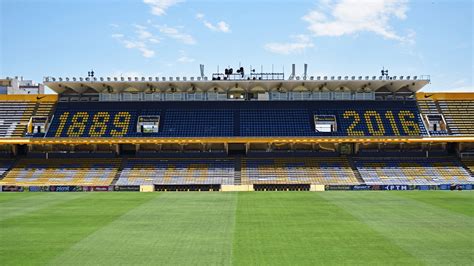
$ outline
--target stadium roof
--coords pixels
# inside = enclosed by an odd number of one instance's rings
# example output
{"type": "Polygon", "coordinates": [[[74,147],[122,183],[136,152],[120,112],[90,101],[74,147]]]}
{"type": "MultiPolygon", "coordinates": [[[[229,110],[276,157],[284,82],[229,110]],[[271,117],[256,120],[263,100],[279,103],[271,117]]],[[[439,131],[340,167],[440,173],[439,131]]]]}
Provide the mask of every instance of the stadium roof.
{"type": "Polygon", "coordinates": [[[290,91],[350,91],[383,92],[402,92],[413,93],[418,91],[430,82],[429,76],[385,77],[363,77],[312,77],[307,80],[212,80],[193,78],[188,79],[184,78],[162,78],[154,77],[102,78],[62,78],[46,77],[43,82],[51,89],[59,94],[93,93],[110,92],[116,93],[127,92],[165,92],[170,91],[177,92],[200,91],[206,91],[211,90],[223,92],[238,90],[249,92],[290,91]]]}

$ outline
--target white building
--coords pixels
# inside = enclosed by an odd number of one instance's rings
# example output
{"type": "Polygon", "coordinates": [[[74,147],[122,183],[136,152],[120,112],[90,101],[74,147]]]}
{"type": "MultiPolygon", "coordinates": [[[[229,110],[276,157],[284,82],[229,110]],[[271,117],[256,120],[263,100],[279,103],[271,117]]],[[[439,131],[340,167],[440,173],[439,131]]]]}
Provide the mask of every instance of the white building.
{"type": "Polygon", "coordinates": [[[10,94],[8,95],[17,94],[44,94],[44,85],[39,83],[35,83],[34,81],[30,80],[24,80],[23,77],[17,77],[11,78],[7,77],[6,79],[0,79],[0,95],[5,94],[10,94]]]}

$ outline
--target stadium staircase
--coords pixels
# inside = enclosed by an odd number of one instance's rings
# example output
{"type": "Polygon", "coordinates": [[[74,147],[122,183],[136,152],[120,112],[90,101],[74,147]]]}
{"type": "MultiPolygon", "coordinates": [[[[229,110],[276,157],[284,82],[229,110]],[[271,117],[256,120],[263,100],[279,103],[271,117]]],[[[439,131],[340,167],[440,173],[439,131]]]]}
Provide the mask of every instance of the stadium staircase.
{"type": "Polygon", "coordinates": [[[120,177],[122,172],[126,165],[128,161],[128,158],[125,158],[121,160],[121,163],[118,170],[117,170],[116,174],[113,179],[111,183],[111,186],[115,186],[120,177]]]}
{"type": "MultiPolygon", "coordinates": [[[[46,102],[37,107],[36,115],[41,116],[47,116],[48,118],[48,123],[50,123],[53,117],[54,113],[56,109],[56,103],[54,102],[46,102]]],[[[49,129],[48,127],[47,130],[49,129]]]]}
{"type": "MultiPolygon", "coordinates": [[[[29,118],[28,119],[27,126],[32,116],[41,117],[47,117],[49,122],[50,122],[52,118],[55,111],[56,106],[56,102],[43,102],[37,101],[34,105],[33,110],[29,118]]],[[[22,136],[42,136],[46,135],[44,133],[40,133],[32,134],[28,133],[28,129],[29,128],[25,127],[23,129],[22,136]]],[[[48,128],[46,128],[47,132],[48,128]]]]}
{"type": "Polygon", "coordinates": [[[347,159],[352,170],[355,176],[356,177],[360,184],[365,184],[365,182],[357,168],[352,158],[351,157],[347,157],[347,159]]]}
{"type": "MultiPolygon", "coordinates": [[[[443,113],[437,101],[429,100],[421,100],[416,102],[420,111],[423,117],[422,118],[425,123],[425,126],[427,126],[429,122],[425,117],[425,115],[442,115],[443,113]]],[[[446,133],[451,134],[451,131],[449,127],[449,124],[447,124],[446,127],[447,128],[446,133]]],[[[435,134],[435,132],[430,132],[430,134],[435,134]]]]}
{"type": "MultiPolygon", "coordinates": [[[[434,101],[435,106],[438,113],[439,114],[443,114],[443,112],[438,102],[439,101],[434,101]]],[[[450,124],[448,123],[446,123],[446,129],[449,135],[452,135],[452,131],[450,127],[450,124]]]]}
{"type": "Polygon", "coordinates": [[[19,160],[19,159],[15,158],[17,159],[11,160],[1,160],[0,158],[0,181],[3,180],[10,170],[16,165],[19,160]]]}
{"type": "Polygon", "coordinates": [[[472,177],[474,177],[474,159],[462,159],[462,164],[464,168],[465,168],[467,172],[471,174],[472,177]]]}
{"type": "Polygon", "coordinates": [[[25,111],[21,119],[19,127],[18,126],[15,134],[19,137],[21,137],[25,136],[27,130],[27,126],[29,122],[30,117],[34,114],[35,110],[36,110],[31,103],[28,103],[28,106],[25,111]]]}
{"type": "Polygon", "coordinates": [[[234,177],[234,185],[241,185],[241,176],[242,158],[239,156],[235,158],[235,162],[234,177]]]}
{"type": "Polygon", "coordinates": [[[1,173],[0,171],[0,181],[3,180],[3,179],[6,175],[9,170],[1,170],[0,168],[1,173]]]}

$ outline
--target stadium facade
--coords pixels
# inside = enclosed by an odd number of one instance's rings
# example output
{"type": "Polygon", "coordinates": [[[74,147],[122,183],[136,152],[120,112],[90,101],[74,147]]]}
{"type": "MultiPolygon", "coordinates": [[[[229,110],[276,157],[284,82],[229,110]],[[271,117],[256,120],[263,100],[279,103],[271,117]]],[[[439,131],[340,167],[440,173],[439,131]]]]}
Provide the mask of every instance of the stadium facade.
{"type": "Polygon", "coordinates": [[[204,74],[198,77],[110,77],[64,78],[46,77],[43,83],[58,94],[0,94],[0,184],[3,190],[166,190],[219,190],[228,191],[277,190],[376,189],[446,188],[456,185],[469,190],[474,182],[474,93],[423,93],[418,91],[430,82],[428,76],[390,76],[384,71],[381,76],[296,76],[294,70],[287,80],[282,73],[245,73],[242,67],[234,73],[231,68],[207,78],[204,74]]]}

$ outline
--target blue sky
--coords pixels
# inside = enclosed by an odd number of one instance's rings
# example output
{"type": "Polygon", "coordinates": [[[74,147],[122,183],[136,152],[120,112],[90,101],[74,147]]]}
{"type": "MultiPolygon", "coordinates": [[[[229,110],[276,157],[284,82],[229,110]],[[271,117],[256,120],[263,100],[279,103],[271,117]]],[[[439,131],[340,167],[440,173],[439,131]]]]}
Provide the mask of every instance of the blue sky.
{"type": "Polygon", "coordinates": [[[291,64],[296,62],[298,74],[302,72],[302,64],[309,63],[309,75],[371,75],[378,75],[382,67],[389,68],[389,75],[430,75],[432,83],[425,88],[431,91],[473,91],[473,44],[474,8],[471,0],[341,0],[259,1],[241,0],[237,1],[143,0],[61,0],[0,0],[0,76],[23,76],[40,82],[44,76],[84,76],[93,68],[97,76],[199,76],[199,64],[205,64],[208,77],[220,65],[221,72],[227,66],[236,67],[240,63],[245,67],[251,65],[259,70],[262,64],[264,71],[271,71],[273,63],[276,72],[284,66],[287,77],[291,64]]]}

